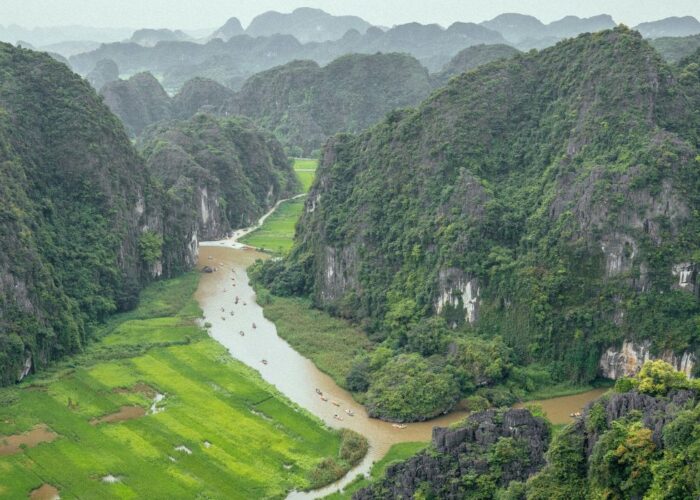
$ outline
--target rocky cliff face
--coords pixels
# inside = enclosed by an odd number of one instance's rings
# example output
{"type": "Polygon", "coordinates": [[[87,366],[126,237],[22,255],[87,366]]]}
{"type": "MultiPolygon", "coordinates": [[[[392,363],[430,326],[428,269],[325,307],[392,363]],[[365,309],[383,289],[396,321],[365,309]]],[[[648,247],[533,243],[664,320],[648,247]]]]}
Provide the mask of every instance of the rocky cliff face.
{"type": "Polygon", "coordinates": [[[44,54],[4,45],[0,46],[0,64],[4,83],[0,91],[0,271],[0,384],[12,383],[61,356],[78,351],[89,338],[90,325],[117,311],[129,309],[136,303],[141,285],[162,274],[159,243],[164,236],[162,199],[121,125],[84,80],[44,54]],[[147,257],[142,250],[147,239],[154,245],[153,252],[147,257]]]}
{"type": "Polygon", "coordinates": [[[432,447],[405,461],[388,467],[384,479],[370,487],[361,490],[352,496],[354,500],[363,500],[393,498],[413,498],[419,491],[431,498],[457,499],[470,497],[491,498],[496,489],[504,489],[513,481],[524,481],[544,466],[544,455],[549,443],[549,429],[545,422],[532,416],[526,409],[490,410],[471,415],[464,423],[455,428],[437,428],[433,430],[432,447]],[[475,479],[480,476],[484,482],[478,484],[475,479]],[[494,487],[485,487],[490,481],[494,487]]]}
{"type": "MultiPolygon", "coordinates": [[[[199,241],[220,239],[234,229],[248,226],[262,215],[279,200],[298,192],[299,186],[288,160],[278,142],[243,118],[220,119],[206,114],[198,114],[189,120],[164,124],[151,129],[140,143],[150,172],[159,179],[166,191],[167,207],[164,223],[169,236],[165,248],[175,247],[167,254],[176,255],[181,241],[190,242],[193,249],[199,241]]],[[[184,254],[165,264],[167,270],[184,261],[189,263],[192,259],[189,247],[184,254]]]]}
{"type": "Polygon", "coordinates": [[[646,361],[660,359],[668,363],[676,369],[691,378],[694,376],[697,359],[695,354],[687,351],[678,354],[667,350],[657,355],[653,354],[651,349],[652,345],[650,341],[638,343],[624,341],[621,348],[608,348],[602,355],[599,363],[602,377],[613,379],[618,379],[624,377],[632,377],[639,372],[646,361]]]}
{"type": "MultiPolygon", "coordinates": [[[[691,234],[700,223],[693,171],[698,168],[697,117],[691,113],[700,84],[693,65],[677,70],[666,65],[642,38],[624,28],[571,39],[539,53],[523,55],[461,75],[415,110],[390,113],[384,121],[360,136],[339,136],[329,142],[308,200],[288,269],[296,274],[302,268],[313,284],[308,289],[320,305],[332,308],[352,299],[356,317],[376,329],[395,328],[385,315],[412,318],[438,313],[458,328],[465,323],[486,335],[503,334],[521,362],[542,361],[555,364],[559,376],[587,381],[599,375],[601,355],[611,346],[652,341],[652,351],[688,370],[700,340],[693,325],[700,311],[695,281],[698,240],[691,234]]],[[[611,352],[604,373],[619,372],[623,363],[611,352]]]]}

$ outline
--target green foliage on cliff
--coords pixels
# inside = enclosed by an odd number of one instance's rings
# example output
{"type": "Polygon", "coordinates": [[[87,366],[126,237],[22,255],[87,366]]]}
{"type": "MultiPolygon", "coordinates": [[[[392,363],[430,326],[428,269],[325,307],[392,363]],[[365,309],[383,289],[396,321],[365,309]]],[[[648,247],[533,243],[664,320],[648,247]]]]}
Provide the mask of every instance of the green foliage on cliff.
{"type": "Polygon", "coordinates": [[[663,362],[646,363],[643,373],[633,379],[635,385],[641,387],[649,383],[650,378],[663,374],[663,378],[676,381],[660,390],[655,389],[652,395],[637,391],[621,393],[599,400],[586,413],[583,420],[569,426],[555,437],[549,450],[547,467],[527,483],[526,498],[534,500],[557,498],[585,499],[592,498],[675,498],[696,498],[700,492],[700,398],[697,385],[663,362]],[[695,391],[678,389],[695,385],[695,391]],[[612,398],[618,398],[614,404],[612,398]]]}
{"type": "Polygon", "coordinates": [[[341,132],[358,132],[377,122],[390,110],[416,104],[430,93],[432,87],[427,70],[413,57],[403,54],[380,54],[368,55],[354,54],[341,57],[323,67],[312,61],[296,61],[259,73],[248,79],[234,100],[231,111],[250,117],[265,128],[273,132],[294,156],[307,155],[322,145],[328,136],[341,132]]]}
{"type": "Polygon", "coordinates": [[[90,325],[121,309],[132,307],[136,303],[138,290],[147,277],[146,265],[139,248],[140,229],[149,217],[157,219],[147,176],[121,125],[85,81],[46,55],[2,44],[0,51],[0,385],[16,381],[27,358],[39,369],[59,356],[79,350],[87,340],[90,325]]]}
{"type": "Polygon", "coordinates": [[[140,140],[140,147],[150,172],[157,180],[164,193],[166,207],[165,224],[168,229],[164,249],[167,256],[164,262],[165,270],[179,270],[185,259],[177,254],[184,251],[183,242],[219,239],[234,229],[250,226],[280,199],[286,198],[300,191],[301,187],[281,146],[270,134],[259,129],[246,119],[237,117],[219,118],[201,112],[188,120],[164,122],[149,129],[140,140]]]}
{"type": "MultiPolygon", "coordinates": [[[[391,112],[384,121],[360,136],[339,135],[327,145],[288,261],[269,263],[261,276],[275,294],[310,294],[318,306],[354,319],[397,357],[414,350],[426,356],[436,348],[409,341],[411,331],[428,340],[419,325],[428,317],[442,315],[454,334],[446,346],[459,345],[461,339],[501,339],[506,348],[499,376],[475,381],[490,386],[503,383],[508,391],[541,377],[508,370],[537,363],[545,367],[545,381],[587,383],[596,377],[601,352],[626,340],[651,339],[655,352],[693,350],[699,345],[700,304],[693,291],[700,240],[699,133],[700,129],[698,67],[692,60],[676,67],[668,66],[639,34],[620,28],[571,39],[545,50],[494,63],[459,76],[416,109],[391,112]],[[690,280],[680,287],[681,264],[688,265],[690,280]]],[[[507,401],[504,391],[480,388],[496,400],[507,401]]],[[[436,355],[453,368],[455,360],[444,351],[436,355]]],[[[371,373],[369,391],[379,377],[371,373]]]]}

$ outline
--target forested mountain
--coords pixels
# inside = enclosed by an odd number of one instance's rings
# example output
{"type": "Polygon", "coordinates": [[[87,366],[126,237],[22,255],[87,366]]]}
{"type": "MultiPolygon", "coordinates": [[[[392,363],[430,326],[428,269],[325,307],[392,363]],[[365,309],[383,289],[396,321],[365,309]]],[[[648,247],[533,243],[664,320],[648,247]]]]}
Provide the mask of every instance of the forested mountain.
{"type": "Polygon", "coordinates": [[[307,155],[324,144],[327,137],[339,132],[355,132],[360,131],[377,122],[388,112],[394,109],[415,105],[427,96],[433,88],[427,70],[415,59],[405,54],[389,54],[361,55],[357,54],[342,57],[321,68],[312,61],[297,61],[260,73],[249,79],[227,108],[230,113],[248,116],[265,128],[272,131],[285,145],[297,150],[296,155],[307,155]]]}
{"type": "Polygon", "coordinates": [[[80,350],[90,336],[92,326],[115,312],[135,306],[141,286],[150,280],[189,268],[195,263],[200,236],[221,237],[234,226],[251,221],[296,188],[296,181],[278,142],[246,123],[233,120],[221,122],[203,116],[169,130],[156,131],[158,142],[148,149],[150,166],[156,173],[155,179],[132,145],[123,127],[87,82],[47,55],[0,44],[0,192],[0,385],[15,382],[32,370],[41,369],[60,356],[80,350]],[[203,205],[196,197],[199,186],[222,186],[210,202],[223,212],[216,228],[192,222],[203,205]],[[171,163],[157,162],[168,152],[171,163]]]}
{"type": "Polygon", "coordinates": [[[646,38],[675,37],[682,37],[700,34],[700,22],[692,16],[686,16],[682,17],[670,17],[656,21],[641,23],[633,28],[638,31],[646,38]]]}
{"type": "Polygon", "coordinates": [[[669,37],[657,38],[650,41],[651,45],[669,62],[677,63],[684,58],[689,56],[700,48],[700,34],[696,35],[684,37],[669,37]]]}
{"type": "Polygon", "coordinates": [[[507,380],[506,392],[538,385],[537,380],[588,382],[602,373],[613,378],[637,369],[646,356],[659,356],[690,373],[697,364],[699,306],[697,272],[699,255],[700,203],[698,134],[700,130],[698,64],[687,59],[680,68],[671,67],[635,32],[620,28],[570,39],[546,50],[496,62],[454,79],[417,109],[392,112],[384,121],[363,134],[338,136],[326,145],[315,183],[309,195],[290,259],[266,264],[256,276],[277,294],[310,294],[318,306],[361,323],[380,346],[372,357],[358,359],[349,387],[364,392],[370,414],[393,420],[423,419],[449,409],[460,396],[476,393],[493,401],[507,401],[502,390],[488,388],[507,380]]]}
{"type": "Polygon", "coordinates": [[[234,98],[235,92],[215,81],[203,78],[196,78],[186,83],[176,95],[171,99],[171,113],[173,118],[184,119],[190,118],[199,111],[206,111],[215,113],[219,113],[226,104],[234,98]]]}
{"type": "MultiPolygon", "coordinates": [[[[147,126],[171,118],[186,119],[201,110],[221,116],[240,115],[249,117],[264,128],[274,133],[292,155],[307,155],[322,145],[328,137],[339,132],[358,132],[377,122],[388,112],[394,109],[415,105],[425,98],[440,81],[434,81],[415,58],[402,54],[387,54],[365,55],[356,54],[342,57],[323,67],[312,61],[296,61],[255,75],[246,81],[241,91],[236,93],[213,80],[196,78],[186,83],[172,100],[153,76],[147,73],[138,74],[126,81],[117,81],[105,85],[101,92],[111,110],[122,119],[132,136],[139,136],[147,126]]],[[[474,59],[484,60],[490,58],[488,54],[475,55],[474,59]]]]}
{"type": "Polygon", "coordinates": [[[700,408],[699,384],[690,382],[661,361],[646,365],[639,378],[620,380],[615,390],[587,406],[581,417],[555,436],[550,445],[548,427],[543,418],[534,417],[526,410],[490,410],[470,415],[463,424],[449,429],[435,428],[432,442],[428,449],[405,461],[390,466],[382,479],[352,496],[354,500],[377,500],[387,498],[494,498],[539,500],[560,499],[582,500],[596,498],[696,498],[700,493],[700,408]]]}
{"type": "Polygon", "coordinates": [[[445,85],[450,78],[488,63],[501,59],[507,59],[518,54],[518,50],[508,45],[499,44],[493,45],[478,45],[466,48],[455,55],[449,63],[445,65],[441,71],[433,75],[434,85],[439,86],[445,85]]]}
{"type": "Polygon", "coordinates": [[[0,383],[13,382],[33,367],[42,367],[59,356],[79,350],[87,338],[90,324],[103,319],[115,311],[133,306],[142,282],[160,273],[158,253],[144,250],[161,237],[162,222],[158,197],[149,187],[149,180],[142,163],[119,123],[84,80],[46,55],[1,44],[0,63],[3,76],[0,92],[1,193],[0,312],[0,383]]]}
{"type": "Polygon", "coordinates": [[[170,105],[170,98],[155,77],[149,73],[139,73],[126,80],[117,80],[106,84],[101,88],[100,92],[111,111],[121,119],[130,135],[139,136],[148,125],[170,118],[171,114],[170,105]]]}
{"type": "Polygon", "coordinates": [[[165,222],[167,232],[164,246],[167,256],[164,265],[169,270],[171,264],[176,270],[183,259],[178,255],[183,241],[192,242],[196,246],[198,240],[212,240],[219,239],[235,228],[248,227],[280,199],[287,198],[300,191],[297,179],[281,146],[270,134],[262,132],[251,123],[241,118],[219,119],[207,114],[198,114],[189,120],[168,122],[149,130],[141,142],[140,147],[149,169],[165,191],[168,201],[165,222]]]}
{"type": "Polygon", "coordinates": [[[255,17],[245,31],[249,35],[255,37],[279,34],[287,34],[293,36],[302,43],[313,42],[322,42],[339,39],[349,31],[354,30],[364,34],[371,25],[357,16],[334,16],[319,9],[307,8],[299,8],[290,13],[283,13],[272,11],[261,14],[255,17]]]}

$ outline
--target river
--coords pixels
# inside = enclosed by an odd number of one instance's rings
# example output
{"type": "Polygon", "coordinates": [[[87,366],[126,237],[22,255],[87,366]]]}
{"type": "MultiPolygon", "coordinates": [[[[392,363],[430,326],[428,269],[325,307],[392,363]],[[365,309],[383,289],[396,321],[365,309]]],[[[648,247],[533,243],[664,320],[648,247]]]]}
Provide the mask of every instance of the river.
{"type": "MultiPolygon", "coordinates": [[[[209,334],[229,350],[232,356],[258,371],[262,377],[295,403],[309,411],[329,426],[335,428],[349,428],[365,436],[369,443],[369,452],[362,462],[342,479],[325,488],[308,492],[291,492],[288,499],[318,498],[339,490],[360,474],[368,473],[373,463],[382,458],[393,444],[408,441],[430,441],[433,427],[448,425],[465,417],[467,412],[457,411],[427,422],[409,424],[403,429],[397,429],[392,424],[368,417],[364,407],[354,401],[351,395],[278,336],[274,324],[263,317],[263,309],[256,303],[255,294],[249,283],[246,270],[256,259],[270,257],[236,241],[255,228],[237,231],[231,239],[200,244],[199,257],[199,269],[206,265],[216,269],[215,273],[203,273],[195,296],[204,313],[204,322],[210,323],[209,334]],[[324,402],[316,392],[317,387],[329,400],[324,402]],[[348,416],[346,409],[351,410],[356,416],[348,416]],[[333,418],[336,414],[341,416],[342,421],[333,418]]],[[[581,394],[581,406],[594,397],[581,394]]],[[[580,406],[568,406],[568,412],[578,411],[580,406]]]]}

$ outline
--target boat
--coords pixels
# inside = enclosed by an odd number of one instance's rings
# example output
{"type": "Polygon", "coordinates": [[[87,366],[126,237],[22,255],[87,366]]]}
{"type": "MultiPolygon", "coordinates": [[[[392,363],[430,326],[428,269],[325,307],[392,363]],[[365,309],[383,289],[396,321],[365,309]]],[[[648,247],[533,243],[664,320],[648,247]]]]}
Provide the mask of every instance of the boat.
{"type": "Polygon", "coordinates": [[[342,421],[343,419],[342,417],[337,414],[334,414],[334,418],[337,420],[342,421]]]}
{"type": "Polygon", "coordinates": [[[232,310],[230,313],[231,316],[234,316],[234,312],[232,310]]]}
{"type": "Polygon", "coordinates": [[[265,365],[269,364],[267,363],[269,362],[265,359],[264,358],[261,362],[265,365]]]}
{"type": "Polygon", "coordinates": [[[223,322],[224,321],[225,321],[226,318],[222,316],[221,318],[223,322]]]}
{"type": "Polygon", "coordinates": [[[340,405],[339,403],[335,401],[331,401],[333,405],[339,407],[340,405]]]}
{"type": "Polygon", "coordinates": [[[355,415],[354,411],[353,411],[349,409],[345,409],[346,414],[350,415],[348,416],[353,416],[355,415]]]}
{"type": "Polygon", "coordinates": [[[328,400],[328,398],[324,396],[320,396],[320,399],[325,402],[329,401],[328,400]]]}
{"type": "Polygon", "coordinates": [[[323,394],[321,390],[317,388],[315,390],[318,395],[322,395],[323,394]]]}
{"type": "Polygon", "coordinates": [[[398,424],[394,423],[393,425],[392,423],[392,427],[399,429],[404,429],[408,426],[405,424],[398,424]]]}
{"type": "Polygon", "coordinates": [[[240,336],[245,336],[245,333],[242,331],[239,332],[240,336]]]}
{"type": "Polygon", "coordinates": [[[255,329],[256,329],[256,324],[254,323],[252,323],[252,328],[255,329]]]}

